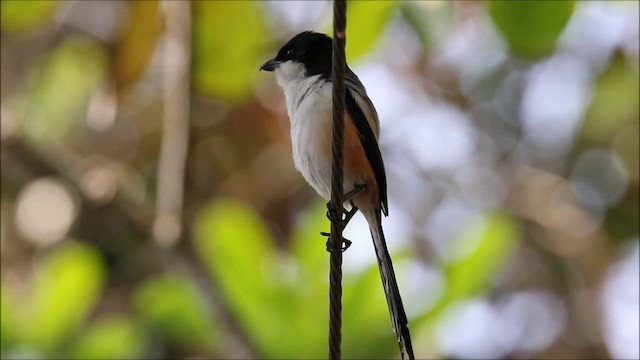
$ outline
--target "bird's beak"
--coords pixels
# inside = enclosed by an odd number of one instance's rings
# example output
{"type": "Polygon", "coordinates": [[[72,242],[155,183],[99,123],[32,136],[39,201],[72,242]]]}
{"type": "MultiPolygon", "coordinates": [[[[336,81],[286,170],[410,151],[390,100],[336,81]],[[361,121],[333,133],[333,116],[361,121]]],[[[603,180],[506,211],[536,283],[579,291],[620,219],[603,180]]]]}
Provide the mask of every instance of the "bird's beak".
{"type": "Polygon", "coordinates": [[[273,71],[279,67],[280,63],[281,62],[274,59],[271,59],[261,66],[260,70],[271,71],[273,71]]]}

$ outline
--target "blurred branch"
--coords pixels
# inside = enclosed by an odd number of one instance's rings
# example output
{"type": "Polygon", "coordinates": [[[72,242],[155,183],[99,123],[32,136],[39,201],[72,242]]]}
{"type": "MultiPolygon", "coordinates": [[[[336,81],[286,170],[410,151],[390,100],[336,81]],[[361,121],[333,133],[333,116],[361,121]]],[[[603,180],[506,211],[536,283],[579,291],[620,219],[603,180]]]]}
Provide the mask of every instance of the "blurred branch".
{"type": "Polygon", "coordinates": [[[164,1],[163,5],[165,13],[166,36],[164,46],[164,108],[163,131],[158,168],[156,215],[153,227],[153,234],[156,242],[161,246],[169,247],[175,244],[182,234],[182,219],[184,187],[184,177],[189,139],[190,85],[191,3],[183,1],[164,1]]]}
{"type": "MultiPolygon", "coordinates": [[[[17,138],[13,138],[8,141],[2,141],[2,170],[11,169],[11,171],[2,171],[2,177],[3,185],[24,184],[36,177],[45,176],[59,176],[66,179],[82,191],[77,192],[82,196],[83,207],[91,208],[102,204],[98,204],[84,190],[81,185],[83,177],[91,168],[104,168],[110,164],[84,158],[61,146],[50,144],[45,149],[36,145],[17,138]]],[[[136,192],[127,188],[126,181],[120,181],[116,183],[117,188],[113,200],[102,205],[105,207],[112,207],[132,224],[139,233],[146,233],[152,218],[152,210],[129,194],[136,192]]]]}

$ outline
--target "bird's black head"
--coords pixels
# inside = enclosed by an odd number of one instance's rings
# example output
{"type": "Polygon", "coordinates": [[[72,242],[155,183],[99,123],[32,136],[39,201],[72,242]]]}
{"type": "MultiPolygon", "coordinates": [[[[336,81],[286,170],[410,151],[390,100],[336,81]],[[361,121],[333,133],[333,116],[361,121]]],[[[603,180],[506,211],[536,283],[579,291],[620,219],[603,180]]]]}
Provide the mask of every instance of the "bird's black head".
{"type": "Polygon", "coordinates": [[[305,31],[295,36],[280,49],[276,57],[266,62],[259,70],[274,71],[283,63],[290,61],[303,64],[305,67],[305,76],[311,76],[319,74],[326,77],[330,77],[331,71],[332,60],[331,56],[332,52],[332,39],[327,35],[310,31],[305,31]]]}

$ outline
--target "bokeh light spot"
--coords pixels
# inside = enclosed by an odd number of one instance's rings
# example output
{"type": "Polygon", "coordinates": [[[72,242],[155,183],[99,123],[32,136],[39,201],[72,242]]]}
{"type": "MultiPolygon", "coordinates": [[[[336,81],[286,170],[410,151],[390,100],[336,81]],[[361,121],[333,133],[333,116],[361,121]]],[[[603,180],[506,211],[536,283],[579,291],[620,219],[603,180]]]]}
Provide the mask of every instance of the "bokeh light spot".
{"type": "Polygon", "coordinates": [[[54,243],[62,239],[67,233],[77,215],[77,205],[68,188],[59,181],[52,178],[42,178],[29,183],[23,188],[18,197],[15,218],[17,229],[27,240],[37,245],[45,245],[54,243]]]}

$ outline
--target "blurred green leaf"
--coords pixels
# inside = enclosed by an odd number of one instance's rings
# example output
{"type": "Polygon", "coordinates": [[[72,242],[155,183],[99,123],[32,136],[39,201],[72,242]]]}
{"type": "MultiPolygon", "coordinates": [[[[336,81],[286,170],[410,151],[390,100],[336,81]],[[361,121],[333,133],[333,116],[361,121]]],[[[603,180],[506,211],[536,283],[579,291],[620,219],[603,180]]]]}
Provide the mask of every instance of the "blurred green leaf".
{"type": "MultiPolygon", "coordinates": [[[[303,214],[293,231],[292,248],[293,259],[276,251],[275,247],[258,215],[246,206],[232,200],[217,200],[201,211],[195,224],[196,248],[208,266],[228,305],[259,350],[263,358],[318,358],[326,356],[328,316],[328,255],[325,250],[325,239],[318,234],[327,228],[330,223],[326,220],[324,203],[319,202],[303,214]]],[[[376,263],[372,261],[372,266],[356,276],[345,276],[343,280],[344,337],[345,351],[349,356],[369,358],[394,355],[397,351],[376,263]]]]}
{"type": "MultiPolygon", "coordinates": [[[[297,220],[291,236],[291,250],[299,264],[300,277],[308,278],[312,277],[317,279],[317,274],[321,274],[322,280],[327,273],[329,264],[327,254],[321,250],[326,248],[325,243],[327,239],[320,236],[320,232],[328,231],[330,224],[326,217],[326,206],[324,202],[318,201],[314,205],[309,207],[297,220]]],[[[323,284],[322,281],[313,281],[302,285],[306,287],[302,291],[308,291],[311,297],[328,291],[328,284],[323,284]],[[312,286],[319,286],[319,288],[312,288],[312,286]]]]}
{"type": "Polygon", "coordinates": [[[628,58],[623,52],[616,52],[608,66],[598,77],[595,84],[592,98],[585,116],[583,126],[574,151],[576,155],[594,146],[611,148],[624,164],[628,178],[629,184],[626,195],[616,204],[607,210],[607,215],[604,219],[603,227],[613,241],[625,241],[638,237],[638,215],[639,211],[638,200],[638,188],[637,183],[640,176],[638,157],[640,146],[638,134],[640,117],[640,84],[638,80],[638,75],[637,58],[628,58]]]}
{"type": "Polygon", "coordinates": [[[347,32],[346,55],[349,62],[359,58],[371,51],[374,46],[379,40],[391,16],[400,2],[394,1],[349,1],[347,8],[347,32]]]}
{"type": "Polygon", "coordinates": [[[134,306],[137,312],[155,329],[177,344],[202,349],[211,349],[216,339],[212,315],[208,309],[205,299],[196,286],[186,278],[176,275],[164,275],[144,282],[136,290],[134,296],[134,306]]]}
{"type": "Polygon", "coordinates": [[[145,340],[143,335],[139,329],[127,318],[123,316],[112,317],[101,319],[92,324],[80,337],[72,348],[69,359],[126,359],[143,358],[145,349],[145,340]]]}
{"type": "Polygon", "coordinates": [[[99,44],[82,37],[70,37],[62,42],[53,52],[38,71],[34,75],[26,97],[18,110],[19,129],[25,135],[34,141],[43,140],[63,140],[80,131],[90,94],[105,76],[106,63],[105,52],[99,44]]]}
{"type": "Polygon", "coordinates": [[[297,220],[290,239],[291,250],[296,266],[297,276],[292,286],[291,292],[297,300],[293,303],[295,307],[290,309],[296,312],[292,317],[296,323],[296,332],[304,332],[303,338],[299,340],[303,342],[305,348],[303,353],[306,357],[319,358],[326,356],[326,347],[327,325],[329,320],[328,311],[328,258],[325,248],[326,239],[320,235],[320,231],[327,231],[329,223],[325,216],[326,206],[324,202],[318,201],[304,212],[297,220]],[[319,324],[319,326],[310,326],[310,324],[319,324]],[[317,309],[310,312],[309,309],[317,309]]]}
{"type": "Polygon", "coordinates": [[[424,48],[429,49],[437,45],[439,39],[445,37],[452,27],[454,7],[454,3],[448,2],[430,2],[432,3],[406,1],[401,3],[399,7],[401,15],[408,25],[412,28],[422,44],[424,48]]]}
{"type": "Polygon", "coordinates": [[[193,63],[192,69],[193,83],[196,90],[203,94],[229,100],[240,100],[250,93],[253,78],[258,73],[258,69],[261,64],[262,46],[269,42],[267,38],[269,33],[259,3],[247,1],[198,1],[193,4],[193,63]]]}
{"type": "Polygon", "coordinates": [[[457,238],[454,239],[455,245],[466,247],[471,246],[470,251],[460,258],[448,263],[444,268],[446,279],[446,288],[444,294],[434,307],[429,310],[421,320],[425,320],[439,314],[449,305],[459,300],[468,298],[486,290],[511,254],[517,242],[519,230],[514,220],[505,214],[499,213],[491,213],[480,217],[463,228],[457,238]]]}
{"type": "MultiPolygon", "coordinates": [[[[585,118],[583,129],[586,136],[601,143],[609,144],[615,135],[626,126],[637,124],[640,117],[640,84],[638,80],[638,71],[634,69],[622,53],[617,53],[608,67],[598,78],[595,87],[595,92],[585,118]]],[[[635,161],[637,162],[637,153],[635,161]]]]}
{"type": "Polygon", "coordinates": [[[13,317],[14,315],[15,307],[13,295],[10,291],[11,289],[3,283],[0,283],[0,344],[3,352],[12,346],[14,338],[13,327],[15,326],[13,317]]]}
{"type": "Polygon", "coordinates": [[[553,51],[556,40],[564,28],[572,14],[576,1],[541,1],[535,0],[507,1],[493,0],[488,7],[494,23],[506,41],[511,51],[518,56],[533,58],[541,57],[553,51]]]}
{"type": "Polygon", "coordinates": [[[121,94],[131,87],[146,69],[149,61],[156,47],[157,39],[161,32],[161,26],[159,8],[159,2],[156,0],[147,0],[145,1],[130,1],[126,3],[130,10],[129,17],[126,28],[122,31],[114,47],[113,60],[113,70],[115,83],[117,92],[121,94]]]}
{"type": "Polygon", "coordinates": [[[2,0],[0,3],[0,27],[3,32],[12,33],[22,33],[35,30],[50,21],[59,3],[54,0],[32,0],[28,1],[22,0],[2,0]]]}
{"type": "Polygon", "coordinates": [[[94,306],[103,288],[105,274],[105,270],[98,253],[92,248],[86,245],[77,243],[66,243],[45,256],[36,266],[35,273],[29,296],[23,303],[17,321],[19,326],[20,336],[27,344],[31,344],[44,351],[50,353],[57,349],[63,340],[71,336],[94,306]]]}
{"type": "Polygon", "coordinates": [[[503,213],[488,214],[465,227],[455,242],[459,244],[477,244],[468,255],[457,261],[448,264],[445,268],[445,272],[447,279],[447,289],[446,294],[451,297],[457,299],[469,297],[486,288],[490,284],[496,273],[500,270],[516,244],[517,236],[517,230],[514,221],[503,213]]]}
{"type": "Polygon", "coordinates": [[[276,253],[267,230],[258,215],[249,207],[236,201],[219,199],[202,209],[195,223],[195,238],[197,250],[220,289],[225,301],[261,352],[266,357],[281,357],[301,353],[290,351],[295,342],[288,340],[292,336],[290,324],[293,315],[290,310],[294,299],[285,297],[276,270],[276,253]],[[282,352],[283,347],[289,351],[282,352]]]}

